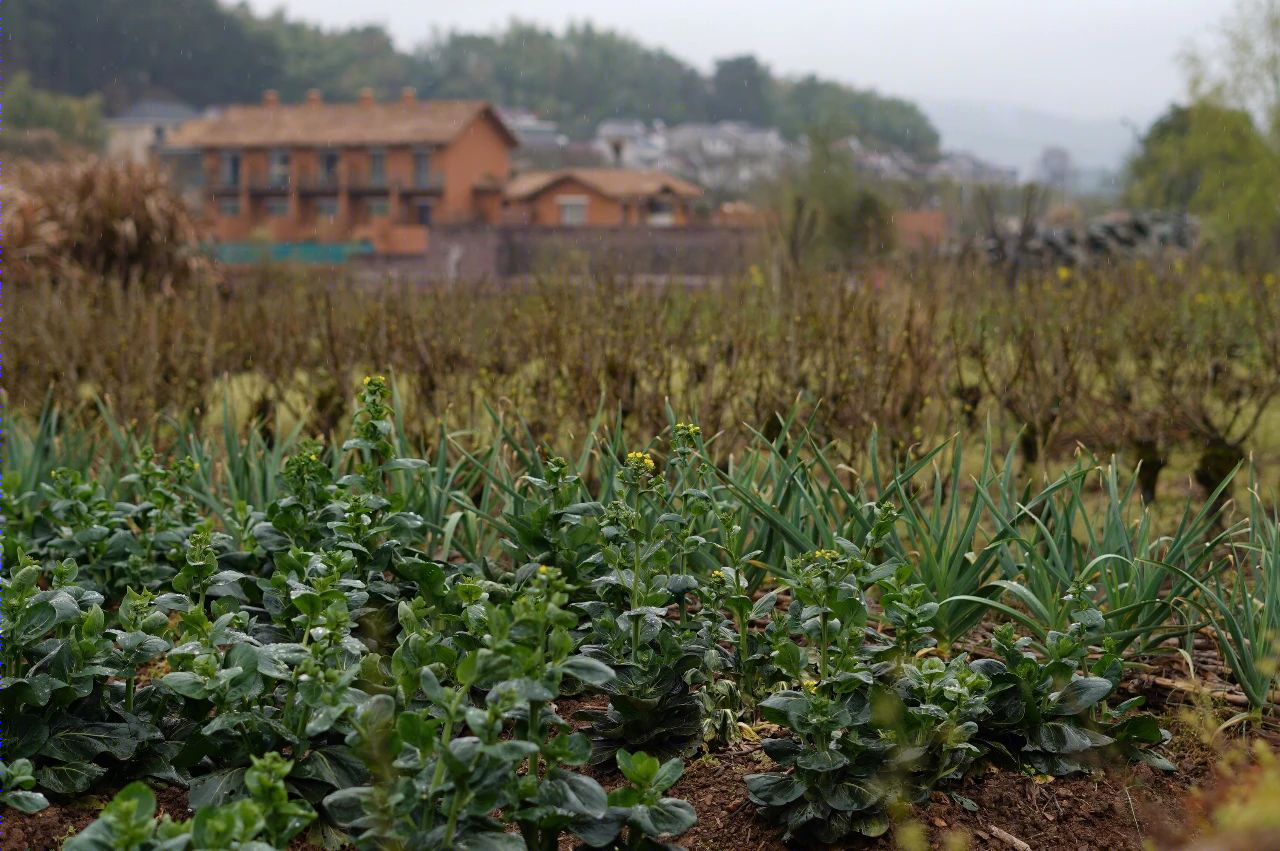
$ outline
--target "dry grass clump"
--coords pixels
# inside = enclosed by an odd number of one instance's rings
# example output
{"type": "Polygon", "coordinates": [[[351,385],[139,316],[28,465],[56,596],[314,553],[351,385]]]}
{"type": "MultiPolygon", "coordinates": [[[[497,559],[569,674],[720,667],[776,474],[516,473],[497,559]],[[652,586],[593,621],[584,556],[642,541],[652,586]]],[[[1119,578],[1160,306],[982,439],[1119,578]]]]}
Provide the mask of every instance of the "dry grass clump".
{"type": "Polygon", "coordinates": [[[193,219],[178,195],[169,189],[164,173],[151,166],[90,158],[82,161],[28,166],[19,179],[20,189],[6,189],[3,201],[3,238],[7,278],[21,283],[41,278],[61,282],[83,279],[139,280],[165,287],[186,283],[205,265],[195,250],[198,239],[193,219]]]}

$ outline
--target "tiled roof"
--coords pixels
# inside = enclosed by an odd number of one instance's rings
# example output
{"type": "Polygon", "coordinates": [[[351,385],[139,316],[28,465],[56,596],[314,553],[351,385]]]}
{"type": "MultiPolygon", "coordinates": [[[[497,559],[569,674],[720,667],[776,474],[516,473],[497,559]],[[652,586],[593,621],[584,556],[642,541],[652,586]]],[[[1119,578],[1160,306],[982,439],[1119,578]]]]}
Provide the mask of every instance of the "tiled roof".
{"type": "Polygon", "coordinates": [[[442,144],[451,140],[476,118],[486,114],[498,125],[514,147],[517,142],[511,132],[485,101],[425,101],[277,104],[227,107],[215,116],[186,123],[169,136],[168,147],[265,147],[301,145],[331,146],[385,144],[442,144]]]}
{"type": "Polygon", "coordinates": [[[663,172],[655,171],[605,168],[579,168],[548,171],[528,172],[513,179],[506,189],[507,198],[520,199],[535,195],[551,185],[566,179],[574,179],[611,198],[640,197],[655,195],[665,191],[686,197],[696,197],[702,194],[701,189],[690,182],[663,172]]]}
{"type": "Polygon", "coordinates": [[[177,123],[197,118],[198,113],[181,102],[150,99],[137,101],[124,112],[117,116],[107,119],[107,123],[177,123]]]}

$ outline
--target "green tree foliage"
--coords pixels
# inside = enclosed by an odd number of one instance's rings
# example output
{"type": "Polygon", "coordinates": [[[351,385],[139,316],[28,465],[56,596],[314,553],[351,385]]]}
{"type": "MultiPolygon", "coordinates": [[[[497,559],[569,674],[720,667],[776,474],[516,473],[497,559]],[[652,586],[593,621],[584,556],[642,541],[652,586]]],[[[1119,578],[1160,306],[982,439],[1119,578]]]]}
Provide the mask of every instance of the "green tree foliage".
{"type": "Polygon", "coordinates": [[[873,91],[856,89],[811,75],[795,80],[782,80],[777,83],[776,100],[778,107],[776,122],[788,135],[797,136],[812,128],[821,128],[825,134],[836,138],[855,134],[864,144],[874,146],[893,146],[918,156],[929,157],[937,153],[940,138],[938,132],[915,104],[905,100],[879,95],[873,91]]]}
{"type": "Polygon", "coordinates": [[[12,131],[39,129],[53,130],[61,139],[88,146],[97,146],[102,138],[100,97],[94,96],[78,98],[58,94],[32,87],[29,73],[19,72],[8,80],[4,93],[4,116],[6,128],[12,131]]]}
{"type": "Polygon", "coordinates": [[[753,55],[743,55],[717,61],[711,81],[711,93],[710,110],[712,118],[718,120],[736,120],[758,125],[768,125],[773,123],[775,113],[773,91],[773,83],[768,70],[753,55]]]}
{"type": "Polygon", "coordinates": [[[362,88],[371,87],[383,97],[392,95],[402,86],[412,85],[418,81],[421,64],[413,57],[397,52],[387,32],[381,26],[371,25],[344,30],[330,30],[300,21],[290,21],[279,11],[267,18],[257,18],[243,6],[236,9],[236,16],[248,32],[275,45],[280,55],[280,72],[272,84],[286,101],[299,101],[309,89],[319,88],[327,99],[353,100],[362,88]]]}
{"type": "Polygon", "coordinates": [[[419,89],[431,97],[484,97],[506,105],[535,110],[560,123],[571,135],[589,135],[599,121],[609,117],[636,116],[673,122],[705,119],[707,98],[705,83],[696,71],[665,51],[647,48],[626,37],[587,24],[570,26],[562,37],[533,25],[513,22],[496,37],[454,34],[418,49],[417,57],[421,63],[419,89]]]}
{"type": "Polygon", "coordinates": [[[773,187],[767,204],[773,211],[775,244],[785,267],[794,274],[814,263],[845,268],[861,260],[882,256],[893,248],[892,206],[885,197],[866,184],[849,155],[821,133],[815,133],[811,140],[811,153],[806,164],[786,175],[773,187]]]}
{"type": "Polygon", "coordinates": [[[1214,53],[1189,55],[1191,104],[1173,107],[1151,126],[1129,166],[1126,194],[1131,204],[1189,211],[1203,218],[1208,236],[1238,263],[1268,260],[1280,246],[1280,0],[1256,0],[1240,3],[1219,29],[1220,41],[1214,53]]]}
{"type": "Polygon", "coordinates": [[[250,31],[241,19],[212,0],[28,0],[7,8],[3,36],[3,54],[12,67],[29,71],[36,86],[79,96],[101,91],[108,85],[134,90],[158,86],[197,106],[257,99],[265,82],[275,83],[281,73],[280,50],[274,38],[250,31]]]}
{"type": "Polygon", "coordinates": [[[131,98],[150,88],[160,88],[195,105],[256,101],[264,88],[276,88],[285,100],[299,100],[309,88],[319,88],[330,99],[350,99],[367,86],[384,99],[411,85],[425,98],[485,98],[503,105],[533,110],[557,122],[572,136],[589,136],[606,117],[631,117],[675,123],[729,118],[778,127],[796,139],[816,125],[878,145],[891,145],[921,157],[936,153],[938,134],[914,104],[810,76],[796,81],[776,77],[749,54],[720,61],[710,79],[672,54],[589,24],[570,25],[562,34],[516,20],[494,35],[448,33],[408,53],[398,51],[384,28],[372,25],[336,31],[285,18],[281,13],[258,18],[243,4],[230,8],[212,0],[26,0],[6,13],[3,50],[12,67],[29,71],[35,85],[76,96],[111,88],[131,98]]]}

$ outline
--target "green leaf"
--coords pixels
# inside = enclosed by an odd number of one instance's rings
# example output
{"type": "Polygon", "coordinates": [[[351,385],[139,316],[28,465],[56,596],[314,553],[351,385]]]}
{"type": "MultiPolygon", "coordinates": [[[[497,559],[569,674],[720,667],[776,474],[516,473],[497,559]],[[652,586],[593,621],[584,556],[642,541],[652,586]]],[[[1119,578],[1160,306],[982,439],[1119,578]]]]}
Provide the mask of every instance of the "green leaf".
{"type": "Polygon", "coordinates": [[[367,808],[373,802],[375,790],[371,787],[350,787],[332,792],[323,798],[322,803],[324,810],[335,823],[343,827],[350,827],[358,820],[365,817],[367,808]]]}
{"type": "Polygon", "coordinates": [[[552,738],[542,749],[542,753],[548,758],[556,761],[563,765],[584,765],[590,757],[591,751],[591,744],[589,738],[585,735],[580,733],[566,734],[562,733],[552,738]]]}
{"type": "Polygon", "coordinates": [[[545,805],[555,807],[576,816],[591,818],[599,818],[604,816],[608,808],[608,796],[598,782],[586,776],[556,768],[551,770],[538,786],[538,801],[545,805]]]}
{"type": "Polygon", "coordinates": [[[1143,749],[1137,751],[1136,755],[1139,760],[1159,770],[1172,773],[1178,770],[1176,765],[1153,751],[1143,749]]]}
{"type": "Polygon", "coordinates": [[[642,752],[632,754],[620,748],[615,756],[619,769],[628,780],[637,786],[643,788],[649,788],[652,784],[658,773],[660,765],[657,759],[642,752]]]}
{"type": "Polygon", "coordinates": [[[21,647],[33,643],[51,630],[58,620],[56,608],[49,602],[45,601],[38,603],[23,610],[14,623],[12,637],[7,637],[6,644],[15,644],[21,647]]]}
{"type": "Polygon", "coordinates": [[[801,692],[790,690],[785,690],[769,696],[759,704],[761,715],[770,722],[791,728],[797,727],[804,718],[811,712],[812,704],[808,697],[801,692]]]}
{"type": "Polygon", "coordinates": [[[617,678],[613,668],[600,661],[583,655],[575,655],[565,660],[561,666],[565,673],[589,685],[598,687],[606,684],[617,678]]]}
{"type": "Polygon", "coordinates": [[[1159,727],[1159,722],[1155,716],[1143,714],[1131,717],[1109,727],[1106,733],[1118,741],[1131,742],[1137,742],[1145,744],[1159,744],[1165,740],[1165,732],[1159,727]]]}
{"type": "Polygon", "coordinates": [[[296,764],[292,776],[299,778],[320,780],[336,788],[360,785],[367,773],[365,767],[359,758],[346,746],[336,745],[314,750],[296,764]]]}
{"type": "Polygon", "coordinates": [[[178,671],[166,674],[160,679],[160,683],[165,687],[184,697],[196,700],[207,698],[208,694],[203,677],[191,672],[178,671]]]}
{"type": "Polygon", "coordinates": [[[675,758],[667,761],[662,764],[653,780],[651,787],[654,791],[661,792],[667,790],[677,782],[682,775],[684,767],[682,760],[675,758]]]}
{"type": "Polygon", "coordinates": [[[155,739],[160,735],[155,728],[138,723],[90,724],[78,724],[75,719],[67,718],[62,721],[63,725],[52,734],[39,752],[42,756],[67,762],[89,761],[106,752],[120,761],[130,758],[144,741],[155,739]]]}
{"type": "Polygon", "coordinates": [[[27,814],[38,812],[48,807],[49,803],[43,794],[24,790],[13,790],[0,795],[0,803],[27,814]]]}
{"type": "Polygon", "coordinates": [[[478,831],[469,833],[455,841],[455,846],[461,851],[527,851],[527,845],[519,834],[510,834],[498,831],[478,831]]]}
{"type": "Polygon", "coordinates": [[[821,787],[825,802],[834,809],[846,812],[854,812],[864,810],[879,802],[881,795],[872,786],[861,784],[851,781],[845,781],[821,787]]]}
{"type": "Polygon", "coordinates": [[[406,470],[419,470],[430,466],[430,462],[421,459],[402,457],[392,459],[382,466],[381,470],[385,471],[406,470]]]}
{"type": "Polygon", "coordinates": [[[575,835],[592,848],[607,848],[617,837],[624,823],[626,810],[615,809],[611,808],[602,818],[578,819],[570,824],[570,829],[575,835]]]}
{"type": "Polygon", "coordinates": [[[806,769],[819,772],[827,772],[834,771],[848,764],[848,758],[838,751],[828,749],[826,750],[803,750],[795,761],[797,765],[806,769]]]}
{"type": "Polygon", "coordinates": [[[805,786],[803,782],[793,776],[773,773],[745,775],[744,780],[750,799],[759,806],[779,806],[788,804],[798,799],[804,794],[805,786]]]}
{"type": "Polygon", "coordinates": [[[768,618],[775,609],[777,600],[777,596],[776,592],[768,592],[755,602],[750,612],[750,620],[755,621],[764,620],[768,618]]]}
{"type": "Polygon", "coordinates": [[[675,797],[665,797],[654,805],[644,807],[645,813],[653,830],[649,836],[678,836],[698,823],[698,814],[690,804],[675,797]]]}
{"type": "Polygon", "coordinates": [[[215,807],[228,801],[240,794],[244,787],[245,766],[222,769],[193,779],[188,794],[190,807],[195,810],[207,807],[215,807]]]}
{"type": "Polygon", "coordinates": [[[1110,681],[1099,677],[1081,677],[1071,681],[1061,692],[1050,696],[1049,715],[1070,716],[1081,714],[1095,705],[1109,694],[1115,688],[1110,681]]]}
{"type": "Polygon", "coordinates": [[[802,750],[801,744],[793,738],[770,738],[762,741],[762,748],[767,756],[775,762],[784,767],[790,766],[802,750]]]}
{"type": "Polygon", "coordinates": [[[1059,722],[1048,722],[1033,729],[1028,735],[1028,744],[1034,748],[1053,754],[1071,754],[1083,752],[1097,746],[1109,744],[1112,740],[1108,737],[1096,732],[1059,722]]]}
{"type": "Polygon", "coordinates": [[[106,769],[94,763],[82,762],[73,764],[59,764],[38,769],[35,774],[38,783],[40,787],[56,794],[67,795],[79,794],[85,791],[98,779],[106,773],[106,769]]]}
{"type": "Polygon", "coordinates": [[[18,715],[11,718],[6,717],[3,721],[4,740],[3,753],[5,760],[10,761],[34,756],[47,740],[50,734],[49,725],[43,718],[33,715],[18,715]]]}
{"type": "Polygon", "coordinates": [[[793,680],[801,679],[806,662],[803,650],[795,643],[787,639],[773,654],[774,663],[793,680]]]}

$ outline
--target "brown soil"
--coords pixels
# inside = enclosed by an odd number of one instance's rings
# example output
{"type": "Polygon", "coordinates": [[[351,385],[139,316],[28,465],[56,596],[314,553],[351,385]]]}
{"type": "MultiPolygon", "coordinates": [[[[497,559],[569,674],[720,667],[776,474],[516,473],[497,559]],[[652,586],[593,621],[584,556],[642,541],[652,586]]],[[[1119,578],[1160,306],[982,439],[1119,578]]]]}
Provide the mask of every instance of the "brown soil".
{"type": "MultiPolygon", "coordinates": [[[[999,837],[997,830],[1018,838],[1034,849],[1141,851],[1144,840],[1177,835],[1172,823],[1188,790],[1208,775],[1211,764],[1207,754],[1197,753],[1192,760],[1179,760],[1180,772],[1172,776],[1141,766],[1094,777],[1055,779],[1047,783],[1029,776],[993,769],[951,790],[971,800],[979,809],[971,813],[943,792],[936,792],[927,806],[914,809],[891,834],[876,840],[853,841],[841,847],[872,849],[922,848],[1008,851],[1016,846],[999,837]],[[923,829],[928,846],[910,846],[908,836],[923,829]]],[[[678,840],[692,851],[781,851],[787,849],[777,828],[759,818],[746,796],[740,776],[769,769],[770,761],[754,746],[693,762],[670,794],[690,800],[700,814],[700,823],[678,840]]]]}
{"type": "MultiPolygon", "coordinates": [[[[1020,847],[1000,835],[1012,836],[1034,849],[1140,851],[1145,840],[1160,848],[1184,847],[1183,825],[1188,811],[1184,803],[1190,790],[1210,779],[1216,754],[1199,744],[1192,732],[1182,730],[1172,743],[1170,756],[1181,769],[1173,776],[1142,766],[1113,770],[1088,777],[1051,780],[991,769],[950,790],[976,803],[977,811],[968,811],[945,792],[936,792],[928,804],[912,810],[890,834],[875,840],[854,841],[840,847],[873,851],[966,848],[970,851],[1009,851],[1020,847]],[[912,844],[911,836],[922,833],[927,845],[912,844]]],[[[683,777],[668,794],[688,800],[699,813],[699,823],[677,841],[691,851],[792,851],[781,841],[779,828],[762,820],[746,797],[742,775],[770,770],[771,763],[755,743],[740,743],[726,750],[688,761],[683,777]]],[[[4,851],[54,851],[63,840],[90,824],[110,795],[85,796],[78,802],[54,805],[39,814],[27,815],[5,810],[0,821],[0,848],[4,851]]],[[[185,790],[163,787],[156,790],[159,810],[175,818],[188,818],[185,790]]],[[[557,701],[562,714],[599,702],[599,698],[557,701]]],[[[617,774],[596,776],[607,788],[621,782],[617,774]]]]}
{"type": "MultiPolygon", "coordinates": [[[[53,851],[59,848],[66,839],[82,830],[98,817],[101,810],[118,789],[99,794],[87,795],[68,803],[55,803],[41,812],[30,814],[19,813],[8,808],[0,809],[0,848],[4,851],[53,851]]],[[[175,820],[190,818],[186,790],[173,787],[159,786],[154,789],[158,814],[167,814],[175,820]]]]}

